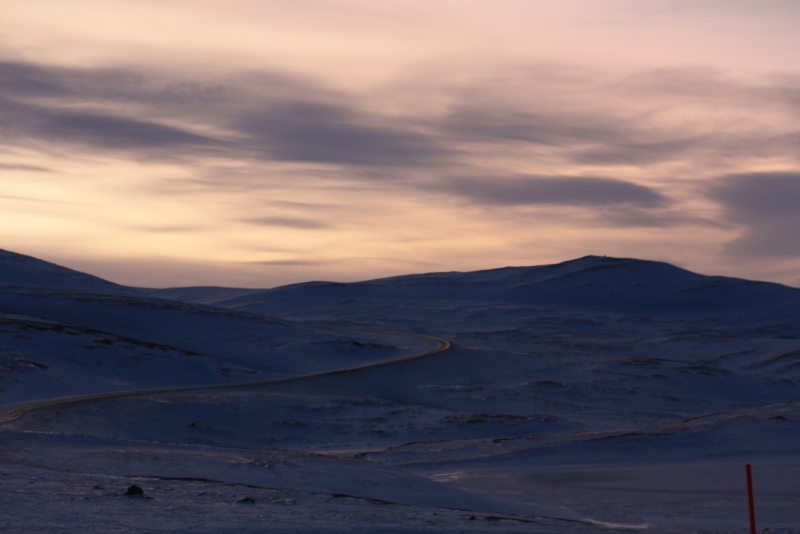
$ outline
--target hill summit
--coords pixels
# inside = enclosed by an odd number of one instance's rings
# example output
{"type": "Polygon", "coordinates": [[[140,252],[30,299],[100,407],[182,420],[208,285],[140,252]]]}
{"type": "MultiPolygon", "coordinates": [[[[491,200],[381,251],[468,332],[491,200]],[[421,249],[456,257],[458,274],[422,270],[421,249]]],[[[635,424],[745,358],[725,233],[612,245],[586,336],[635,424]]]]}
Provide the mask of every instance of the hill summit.
{"type": "Polygon", "coordinates": [[[135,289],[113,283],[98,277],[29,256],[0,249],[0,286],[16,286],[65,289],[98,292],[131,293],[135,289]]]}

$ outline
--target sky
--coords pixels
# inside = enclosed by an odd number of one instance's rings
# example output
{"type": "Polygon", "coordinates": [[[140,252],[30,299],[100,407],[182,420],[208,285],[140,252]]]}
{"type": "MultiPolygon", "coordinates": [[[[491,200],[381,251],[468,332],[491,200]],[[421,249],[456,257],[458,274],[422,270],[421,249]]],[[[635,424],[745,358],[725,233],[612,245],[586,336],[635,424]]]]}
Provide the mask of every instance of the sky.
{"type": "Polygon", "coordinates": [[[0,248],[49,260],[124,284],[153,287],[197,285],[268,287],[311,280],[353,281],[402,274],[554,263],[592,254],[666,261],[698,272],[774,281],[800,287],[800,18],[798,0],[539,0],[272,0],[2,0],[0,12],[0,248]]]}

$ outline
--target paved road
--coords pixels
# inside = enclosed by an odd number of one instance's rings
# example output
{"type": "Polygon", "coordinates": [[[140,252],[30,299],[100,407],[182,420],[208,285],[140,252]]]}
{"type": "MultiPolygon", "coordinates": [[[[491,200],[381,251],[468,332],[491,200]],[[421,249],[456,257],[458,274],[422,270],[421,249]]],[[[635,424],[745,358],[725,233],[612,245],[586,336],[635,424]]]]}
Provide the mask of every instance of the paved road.
{"type": "Polygon", "coordinates": [[[60,398],[29,402],[10,407],[0,411],[0,424],[14,420],[29,412],[40,408],[101,399],[114,398],[161,393],[188,392],[223,389],[283,383],[348,373],[360,370],[385,366],[420,358],[444,351],[451,347],[450,342],[444,339],[425,335],[380,330],[352,329],[364,332],[379,333],[395,336],[403,336],[426,340],[434,343],[434,347],[426,351],[398,358],[360,365],[355,367],[304,375],[267,380],[215,385],[136,390],[94,394],[60,398]]]}

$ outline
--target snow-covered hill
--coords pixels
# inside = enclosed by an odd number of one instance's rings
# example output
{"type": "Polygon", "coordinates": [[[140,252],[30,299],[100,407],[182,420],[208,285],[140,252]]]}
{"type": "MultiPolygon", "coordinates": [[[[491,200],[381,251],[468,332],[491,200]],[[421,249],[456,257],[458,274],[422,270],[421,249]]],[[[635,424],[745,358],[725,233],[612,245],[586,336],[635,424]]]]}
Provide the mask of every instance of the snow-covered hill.
{"type": "Polygon", "coordinates": [[[7,286],[49,288],[109,293],[138,294],[136,289],[116,284],[91,275],[28,256],[0,249],[0,286],[7,286]]]}
{"type": "Polygon", "coordinates": [[[77,532],[84,528],[74,514],[107,517],[104,532],[262,532],[265,528],[288,532],[578,532],[729,533],[747,531],[743,464],[754,464],[760,527],[795,534],[800,498],[800,290],[776,284],[700,275],[664,263],[590,256],[556,265],[403,276],[356,283],[312,282],[265,290],[212,287],[117,291],[35,282],[43,277],[36,263],[30,283],[0,283],[0,373],[6,401],[110,390],[240,382],[328,370],[391,359],[426,349],[426,342],[386,331],[425,334],[451,340],[453,348],[422,358],[289,382],[219,390],[197,390],[102,399],[39,409],[0,426],[1,506],[18,511],[8,526],[15,531],[77,532]],[[153,499],[136,501],[118,496],[134,481],[153,499]]]}
{"type": "Polygon", "coordinates": [[[800,302],[800,290],[778,284],[715,276],[704,276],[661,262],[590,256],[558,264],[535,267],[512,267],[472,272],[451,272],[401,276],[355,283],[310,282],[265,290],[210,288],[187,288],[164,290],[165,297],[186,301],[210,303],[218,306],[268,314],[309,314],[359,307],[363,311],[373,308],[386,308],[387,303],[395,302],[422,308],[435,301],[442,307],[449,303],[480,302],[504,305],[516,305],[578,310],[688,316],[715,316],[794,309],[800,302]]]}
{"type": "Polygon", "coordinates": [[[271,379],[339,369],[402,356],[427,345],[423,341],[386,334],[319,329],[290,321],[219,308],[148,297],[146,291],[122,286],[29,257],[3,252],[0,267],[0,407],[28,400],[138,389],[197,386],[271,379]]]}

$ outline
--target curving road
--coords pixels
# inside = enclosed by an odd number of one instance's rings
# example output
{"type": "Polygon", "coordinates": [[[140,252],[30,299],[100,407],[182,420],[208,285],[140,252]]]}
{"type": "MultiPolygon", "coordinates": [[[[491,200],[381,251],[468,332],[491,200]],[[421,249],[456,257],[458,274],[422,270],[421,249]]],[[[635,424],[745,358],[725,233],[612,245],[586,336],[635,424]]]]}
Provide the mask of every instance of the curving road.
{"type": "Polygon", "coordinates": [[[227,384],[137,390],[94,394],[60,398],[29,402],[3,409],[0,413],[0,424],[12,421],[31,411],[41,408],[94,400],[152,394],[180,392],[189,392],[265,385],[283,383],[348,373],[360,370],[385,366],[407,361],[417,359],[447,350],[451,347],[451,343],[445,339],[419,334],[414,334],[381,330],[358,329],[351,330],[417,338],[433,342],[435,346],[429,350],[394,359],[365,364],[349,368],[297,376],[266,380],[227,384]]]}

